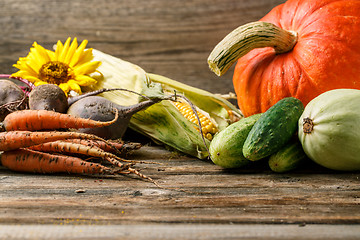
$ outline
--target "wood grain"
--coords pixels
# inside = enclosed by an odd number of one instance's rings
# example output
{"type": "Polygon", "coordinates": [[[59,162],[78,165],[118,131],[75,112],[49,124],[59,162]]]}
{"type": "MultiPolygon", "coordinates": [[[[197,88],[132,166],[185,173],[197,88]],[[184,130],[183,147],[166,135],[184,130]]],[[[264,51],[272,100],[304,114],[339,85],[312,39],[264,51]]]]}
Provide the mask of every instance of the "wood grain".
{"type": "Polygon", "coordinates": [[[186,0],[182,1],[166,0],[147,1],[143,0],[108,0],[104,1],[94,0],[39,0],[35,1],[19,0],[1,0],[0,5],[0,21],[2,33],[0,37],[0,73],[10,73],[17,70],[11,67],[21,57],[25,56],[34,41],[50,49],[57,40],[65,41],[67,37],[76,37],[80,40],[89,39],[89,46],[136,64],[142,67],[148,72],[160,74],[188,84],[218,93],[224,93],[233,92],[232,81],[232,71],[220,78],[211,72],[207,65],[207,57],[215,45],[228,33],[242,24],[260,19],[275,6],[286,1],[282,0],[206,0],[186,0]]]}
{"type": "MultiPolygon", "coordinates": [[[[141,172],[155,179],[163,188],[133,176],[99,177],[64,175],[42,175],[15,173],[0,167],[0,239],[192,239],[360,239],[360,172],[348,173],[330,171],[313,164],[288,174],[275,174],[264,164],[250,166],[239,170],[226,171],[208,161],[196,159],[174,153],[158,146],[146,146],[132,155],[131,159],[160,162],[157,164],[136,164],[141,172]]],[[[65,41],[68,36],[89,40],[89,46],[139,65],[148,72],[160,74],[205,90],[220,93],[233,92],[232,81],[232,69],[220,79],[208,69],[206,60],[213,47],[228,33],[239,25],[259,19],[284,0],[185,0],[181,1],[169,0],[106,0],[1,0],[0,5],[0,24],[2,32],[0,36],[0,73],[10,73],[16,70],[12,66],[20,57],[25,56],[34,41],[50,49],[57,40],[65,41]]]]}
{"type": "Polygon", "coordinates": [[[213,240],[220,239],[224,240],[239,239],[239,240],[246,239],[286,240],[290,239],[295,240],[300,240],[304,239],[309,240],[323,239],[330,240],[357,240],[359,235],[360,229],[355,225],[309,225],[305,226],[272,224],[264,225],[253,225],[249,224],[239,225],[229,225],[196,224],[158,225],[89,225],[80,224],[76,225],[30,225],[26,226],[12,225],[0,225],[0,235],[11,237],[16,235],[18,237],[9,239],[34,239],[38,240],[49,239],[73,239],[79,240],[102,239],[113,240],[117,239],[138,240],[180,239],[197,240],[213,240]]]}
{"type": "Polygon", "coordinates": [[[263,163],[234,171],[225,171],[208,161],[204,161],[175,154],[160,147],[145,147],[137,152],[131,158],[147,161],[157,162],[160,164],[144,164],[138,165],[143,173],[155,179],[164,188],[158,188],[152,183],[129,176],[93,177],[61,175],[50,176],[13,173],[5,169],[0,170],[0,223],[43,224],[75,224],[79,222],[90,224],[179,224],[183,223],[202,224],[338,224],[360,224],[360,200],[359,173],[342,173],[334,172],[312,165],[289,174],[274,174],[263,163]]]}

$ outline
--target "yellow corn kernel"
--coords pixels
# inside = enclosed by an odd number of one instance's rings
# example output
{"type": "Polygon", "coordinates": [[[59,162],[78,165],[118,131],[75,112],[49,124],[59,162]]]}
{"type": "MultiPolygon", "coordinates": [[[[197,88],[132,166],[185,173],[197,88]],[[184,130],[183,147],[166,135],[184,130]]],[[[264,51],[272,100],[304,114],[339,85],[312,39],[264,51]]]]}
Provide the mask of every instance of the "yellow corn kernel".
{"type": "MultiPolygon", "coordinates": [[[[212,122],[210,118],[209,118],[199,111],[197,111],[197,113],[201,123],[201,126],[204,137],[211,141],[213,137],[214,134],[218,132],[216,125],[212,122]]],[[[198,124],[198,120],[195,115],[191,107],[188,103],[184,102],[174,102],[174,104],[181,114],[190,121],[195,124],[198,124]]],[[[199,128],[194,127],[199,131],[200,132],[199,128]]]]}

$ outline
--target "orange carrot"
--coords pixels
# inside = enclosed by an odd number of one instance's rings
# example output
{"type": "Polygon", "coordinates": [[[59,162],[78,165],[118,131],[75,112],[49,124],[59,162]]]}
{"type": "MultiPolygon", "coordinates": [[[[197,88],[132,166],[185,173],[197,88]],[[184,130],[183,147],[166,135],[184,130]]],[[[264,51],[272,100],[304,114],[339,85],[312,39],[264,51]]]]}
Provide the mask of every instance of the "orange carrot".
{"type": "Polygon", "coordinates": [[[76,157],[72,157],[61,155],[55,155],[47,153],[40,152],[27,149],[16,149],[18,150],[4,152],[1,156],[1,162],[3,166],[13,171],[25,172],[44,173],[54,173],[89,174],[112,174],[115,172],[109,168],[96,163],[88,162],[76,157]]]}
{"type": "Polygon", "coordinates": [[[107,152],[109,152],[119,154],[119,153],[124,154],[128,153],[129,151],[136,150],[140,149],[143,145],[139,143],[134,143],[132,142],[126,143],[122,141],[117,141],[107,140],[106,143],[103,141],[94,140],[86,139],[72,139],[68,141],[70,141],[73,143],[77,143],[88,146],[95,146],[107,152]],[[120,151],[115,151],[114,148],[118,150],[120,151]]]}
{"type": "Polygon", "coordinates": [[[39,144],[58,140],[73,139],[79,138],[80,139],[88,139],[106,141],[94,135],[90,134],[74,132],[61,132],[57,131],[43,132],[19,131],[12,131],[8,132],[0,132],[0,151],[7,151],[22,148],[28,147],[39,144]]]}
{"type": "Polygon", "coordinates": [[[49,142],[29,147],[29,149],[44,152],[60,153],[81,154],[87,156],[98,157],[110,162],[121,169],[126,168],[120,161],[128,161],[119,157],[114,154],[107,152],[95,146],[89,146],[83,145],[79,143],[75,143],[67,141],[61,141],[57,141],[49,142]]]}
{"type": "Polygon", "coordinates": [[[78,129],[81,128],[92,128],[108,126],[112,124],[117,121],[118,117],[118,110],[116,109],[115,119],[105,122],[97,121],[89,119],[85,119],[77,117],[67,114],[44,110],[26,110],[16,111],[11,113],[7,115],[2,123],[1,129],[4,131],[11,131],[20,130],[27,131],[46,130],[50,130],[72,128],[78,129]]]}
{"type": "Polygon", "coordinates": [[[114,165],[122,169],[127,169],[130,165],[134,165],[136,163],[145,163],[150,164],[155,162],[128,160],[120,157],[108,151],[105,151],[96,145],[98,143],[102,148],[113,150],[112,146],[113,142],[107,142],[103,144],[99,140],[77,139],[71,139],[69,140],[59,140],[51,142],[43,143],[36,145],[28,147],[30,149],[38,151],[47,152],[57,153],[80,154],[87,156],[97,157],[109,162],[114,165]],[[120,162],[127,162],[132,164],[124,165],[120,162]],[[89,145],[90,142],[94,142],[94,145],[89,145]]]}
{"type": "Polygon", "coordinates": [[[111,153],[105,151],[95,146],[89,146],[83,145],[79,143],[75,143],[63,141],[55,141],[32,146],[31,145],[30,149],[43,152],[71,153],[76,154],[82,154],[88,156],[98,157],[103,159],[120,168],[115,172],[120,173],[132,173],[142,178],[147,179],[152,182],[156,184],[153,179],[141,173],[137,170],[130,167],[132,164],[123,165],[120,161],[131,162],[131,161],[123,159],[111,153]]]}
{"type": "Polygon", "coordinates": [[[139,176],[141,178],[146,179],[152,182],[156,185],[159,186],[153,179],[141,173],[137,170],[130,167],[131,164],[123,165],[119,168],[113,170],[103,165],[91,162],[88,162],[77,157],[46,153],[24,148],[8,151],[6,151],[1,154],[0,161],[1,165],[13,171],[22,172],[44,173],[45,174],[58,173],[81,174],[87,174],[91,175],[96,174],[121,174],[132,173],[139,176]]]}

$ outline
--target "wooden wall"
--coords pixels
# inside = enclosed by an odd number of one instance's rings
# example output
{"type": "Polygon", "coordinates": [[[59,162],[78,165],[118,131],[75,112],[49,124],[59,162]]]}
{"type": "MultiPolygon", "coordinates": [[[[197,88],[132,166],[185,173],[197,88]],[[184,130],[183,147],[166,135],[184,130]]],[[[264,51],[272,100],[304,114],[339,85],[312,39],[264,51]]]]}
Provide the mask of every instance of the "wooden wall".
{"type": "Polygon", "coordinates": [[[47,48],[51,48],[57,40],[65,41],[67,37],[76,37],[81,41],[85,39],[89,40],[88,46],[116,56],[141,66],[148,72],[160,74],[188,84],[214,92],[221,93],[233,92],[232,81],[232,69],[224,76],[219,78],[209,70],[206,61],[209,54],[213,48],[225,35],[238,26],[259,19],[267,13],[275,6],[286,1],[283,0],[149,0],[15,0],[0,0],[0,24],[1,28],[0,41],[0,73],[11,73],[16,70],[12,66],[18,58],[26,55],[33,42],[36,41],[47,48]]]}

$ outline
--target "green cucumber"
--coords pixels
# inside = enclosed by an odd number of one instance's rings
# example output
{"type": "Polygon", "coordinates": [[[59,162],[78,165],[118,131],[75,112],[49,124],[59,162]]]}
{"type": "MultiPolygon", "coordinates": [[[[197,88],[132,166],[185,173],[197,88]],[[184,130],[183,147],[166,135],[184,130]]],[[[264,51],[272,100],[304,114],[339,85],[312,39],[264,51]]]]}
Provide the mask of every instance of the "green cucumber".
{"type": "Polygon", "coordinates": [[[210,144],[209,149],[211,159],[215,164],[224,168],[236,168],[241,167],[245,165],[250,162],[243,155],[242,150],[243,144],[248,134],[253,126],[262,114],[256,114],[249,117],[240,119],[240,120],[230,125],[220,132],[216,134],[210,144]]]}
{"type": "Polygon", "coordinates": [[[308,159],[305,153],[299,140],[298,139],[294,139],[277,152],[271,155],[268,161],[269,166],[271,170],[278,173],[282,173],[287,172],[293,170],[297,168],[308,159]]]}
{"type": "Polygon", "coordinates": [[[243,150],[243,155],[248,159],[252,161],[263,159],[280,150],[291,138],[297,131],[298,127],[298,121],[304,109],[302,102],[298,99],[293,97],[288,97],[279,101],[265,112],[254,125],[244,143],[243,150]]]}

